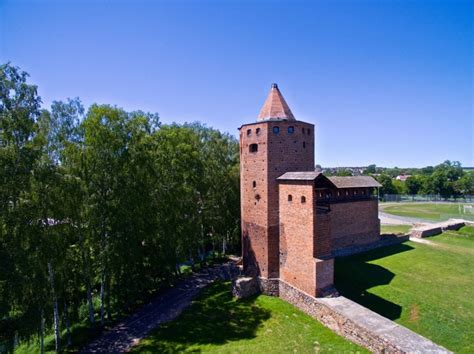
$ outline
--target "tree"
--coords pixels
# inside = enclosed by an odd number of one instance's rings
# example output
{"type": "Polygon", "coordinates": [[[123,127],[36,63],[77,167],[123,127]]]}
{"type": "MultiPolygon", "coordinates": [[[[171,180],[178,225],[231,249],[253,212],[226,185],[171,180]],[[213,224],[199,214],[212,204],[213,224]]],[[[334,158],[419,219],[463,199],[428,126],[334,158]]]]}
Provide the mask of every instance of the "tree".
{"type": "Polygon", "coordinates": [[[422,182],[419,177],[413,176],[406,179],[405,183],[408,194],[413,195],[418,194],[419,190],[420,191],[422,184],[422,182]]]}
{"type": "Polygon", "coordinates": [[[396,194],[396,190],[393,184],[392,178],[385,174],[383,174],[377,177],[378,182],[382,185],[382,186],[379,191],[380,196],[384,196],[387,194],[396,194]]]}
{"type": "Polygon", "coordinates": [[[375,174],[376,172],[376,165],[374,164],[372,164],[368,166],[367,167],[364,171],[363,174],[367,175],[370,174],[375,174]]]}

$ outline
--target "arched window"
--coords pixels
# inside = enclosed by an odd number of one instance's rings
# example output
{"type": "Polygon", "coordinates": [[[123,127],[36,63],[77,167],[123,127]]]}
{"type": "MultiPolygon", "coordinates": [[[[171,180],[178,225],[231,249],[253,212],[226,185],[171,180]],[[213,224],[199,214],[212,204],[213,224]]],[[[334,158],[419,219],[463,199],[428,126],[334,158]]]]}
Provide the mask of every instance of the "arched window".
{"type": "Polygon", "coordinates": [[[260,135],[261,129],[259,128],[256,129],[256,134],[259,135],[260,135]]]}
{"type": "Polygon", "coordinates": [[[253,181],[252,184],[253,188],[256,188],[256,181],[253,181]]]}
{"type": "Polygon", "coordinates": [[[305,128],[303,127],[302,129],[302,133],[305,134],[305,128]]]}
{"type": "Polygon", "coordinates": [[[279,128],[278,126],[274,126],[273,129],[273,133],[275,134],[279,134],[280,129],[279,128]]]}
{"type": "Polygon", "coordinates": [[[307,143],[303,142],[303,148],[306,148],[306,144],[307,143]]]}
{"type": "Polygon", "coordinates": [[[251,128],[250,130],[249,128],[247,131],[247,136],[250,136],[252,132],[251,128]]]}
{"type": "Polygon", "coordinates": [[[309,128],[307,131],[308,136],[309,135],[311,134],[311,130],[309,128]]]}
{"type": "Polygon", "coordinates": [[[292,195],[290,195],[292,194],[288,195],[288,201],[291,202],[292,200],[292,195]]]}
{"type": "Polygon", "coordinates": [[[252,153],[256,153],[258,150],[258,144],[254,143],[255,144],[250,144],[249,147],[249,152],[252,153]]]}
{"type": "Polygon", "coordinates": [[[307,197],[303,196],[301,198],[301,203],[306,203],[306,198],[307,197]]]}
{"type": "Polygon", "coordinates": [[[289,134],[293,134],[294,132],[294,127],[293,126],[289,126],[287,129],[287,130],[289,134]]]}

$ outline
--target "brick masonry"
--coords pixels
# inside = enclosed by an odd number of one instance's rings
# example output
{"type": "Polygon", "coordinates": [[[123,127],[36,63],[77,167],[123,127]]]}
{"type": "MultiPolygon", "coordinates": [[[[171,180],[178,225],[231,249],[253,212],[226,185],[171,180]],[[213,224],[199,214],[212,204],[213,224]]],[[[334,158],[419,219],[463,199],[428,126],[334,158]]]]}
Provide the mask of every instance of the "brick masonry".
{"type": "Polygon", "coordinates": [[[331,204],[331,226],[332,232],[333,250],[337,250],[376,242],[380,239],[380,221],[378,218],[378,201],[376,199],[336,203],[331,204]]]}
{"type": "Polygon", "coordinates": [[[242,218],[243,253],[244,269],[245,273],[271,278],[279,276],[279,225],[278,184],[276,178],[288,171],[306,171],[314,169],[314,125],[299,121],[269,120],[243,125],[240,129],[241,212],[242,218]],[[278,128],[278,134],[273,131],[278,128]],[[292,134],[288,131],[292,128],[292,134]]]}

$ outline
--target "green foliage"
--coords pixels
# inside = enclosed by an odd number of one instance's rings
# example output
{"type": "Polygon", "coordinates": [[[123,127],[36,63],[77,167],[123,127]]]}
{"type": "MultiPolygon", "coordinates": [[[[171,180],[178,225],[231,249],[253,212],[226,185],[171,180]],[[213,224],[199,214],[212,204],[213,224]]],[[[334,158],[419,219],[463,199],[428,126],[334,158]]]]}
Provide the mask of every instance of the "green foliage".
{"type": "Polygon", "coordinates": [[[365,352],[365,350],[347,341],[291,305],[277,298],[262,295],[242,300],[237,300],[232,297],[229,283],[216,283],[203,291],[202,295],[175,321],[165,324],[154,330],[149,337],[143,340],[138,347],[133,348],[131,352],[159,353],[198,352],[233,353],[278,353],[301,352],[307,353],[314,352],[365,352]]]}
{"type": "Polygon", "coordinates": [[[9,330],[0,332],[0,344],[12,345],[15,336],[22,344],[33,338],[39,351],[38,340],[55,330],[55,349],[60,350],[76,340],[74,328],[84,324],[93,329],[107,324],[149,298],[156,290],[168,285],[181,275],[181,266],[185,261],[193,267],[195,262],[206,263],[206,255],[239,250],[239,174],[238,143],[234,138],[198,123],[162,126],[157,115],[140,111],[128,112],[110,105],[92,105],[86,112],[78,98],[53,103],[50,111],[41,109],[35,86],[27,84],[27,74],[6,63],[0,67],[0,326],[9,330]]]}
{"type": "Polygon", "coordinates": [[[396,189],[393,183],[393,181],[391,177],[385,174],[383,174],[377,177],[378,182],[383,186],[379,189],[380,196],[383,196],[382,197],[386,194],[396,194],[396,189]]]}
{"type": "Polygon", "coordinates": [[[473,341],[474,331],[472,324],[474,320],[474,269],[471,264],[474,253],[474,227],[465,227],[457,231],[451,231],[429,238],[430,244],[424,244],[409,242],[379,249],[362,254],[336,260],[335,275],[337,289],[345,296],[377,312],[455,352],[464,353],[472,353],[474,349],[473,341]]]}
{"type": "Polygon", "coordinates": [[[343,170],[339,170],[336,174],[336,176],[352,176],[352,172],[350,170],[344,169],[343,170]]]}

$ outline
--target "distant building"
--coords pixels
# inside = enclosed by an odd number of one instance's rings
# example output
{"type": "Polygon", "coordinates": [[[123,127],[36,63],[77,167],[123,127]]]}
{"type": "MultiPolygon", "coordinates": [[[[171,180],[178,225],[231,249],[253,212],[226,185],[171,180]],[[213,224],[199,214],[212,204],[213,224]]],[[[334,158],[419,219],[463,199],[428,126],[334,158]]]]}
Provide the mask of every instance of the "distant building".
{"type": "Polygon", "coordinates": [[[382,185],[370,176],[326,177],[323,173],[314,171],[314,141],[315,133],[313,124],[297,121],[276,85],[273,84],[256,122],[242,125],[240,129],[241,212],[242,224],[243,264],[245,273],[258,277],[263,291],[269,294],[278,295],[290,286],[313,296],[322,296],[332,291],[334,282],[334,251],[374,243],[380,239],[380,222],[378,218],[378,202],[375,190],[382,185]]]}
{"type": "Polygon", "coordinates": [[[411,175],[398,175],[396,178],[396,180],[402,181],[406,181],[407,179],[411,177],[411,175]]]}

